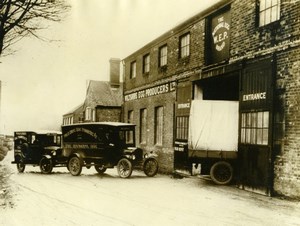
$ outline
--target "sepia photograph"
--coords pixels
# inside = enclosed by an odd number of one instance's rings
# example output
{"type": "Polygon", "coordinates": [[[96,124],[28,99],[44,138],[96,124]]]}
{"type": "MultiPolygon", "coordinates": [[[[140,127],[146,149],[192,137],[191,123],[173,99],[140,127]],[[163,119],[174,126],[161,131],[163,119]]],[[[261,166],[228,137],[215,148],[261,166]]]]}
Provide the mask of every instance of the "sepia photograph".
{"type": "Polygon", "coordinates": [[[0,0],[0,226],[96,226],[100,225],[125,226],[275,226],[300,226],[300,0],[7,0],[0,0]]]}

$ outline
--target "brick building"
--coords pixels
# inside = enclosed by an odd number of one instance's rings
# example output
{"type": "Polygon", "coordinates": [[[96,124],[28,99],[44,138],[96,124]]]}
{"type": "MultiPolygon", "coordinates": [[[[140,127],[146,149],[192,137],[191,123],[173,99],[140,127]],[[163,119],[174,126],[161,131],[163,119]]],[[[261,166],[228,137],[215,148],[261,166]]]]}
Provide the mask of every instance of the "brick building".
{"type": "Polygon", "coordinates": [[[177,170],[189,170],[190,163],[187,157],[190,109],[192,100],[208,100],[235,101],[239,102],[238,133],[237,183],[241,188],[269,195],[278,194],[294,197],[300,197],[300,107],[300,1],[286,0],[223,0],[187,20],[154,40],[124,59],[124,120],[137,124],[137,143],[146,150],[155,150],[159,155],[161,171],[170,172],[177,170]]]}
{"type": "Polygon", "coordinates": [[[88,81],[88,84],[84,103],[80,104],[80,105],[69,112],[63,115],[63,125],[67,125],[76,123],[89,122],[102,122],[107,121],[120,122],[122,119],[123,88],[123,85],[120,81],[120,59],[112,58],[110,61],[110,81],[96,81],[92,80],[88,81]]]}

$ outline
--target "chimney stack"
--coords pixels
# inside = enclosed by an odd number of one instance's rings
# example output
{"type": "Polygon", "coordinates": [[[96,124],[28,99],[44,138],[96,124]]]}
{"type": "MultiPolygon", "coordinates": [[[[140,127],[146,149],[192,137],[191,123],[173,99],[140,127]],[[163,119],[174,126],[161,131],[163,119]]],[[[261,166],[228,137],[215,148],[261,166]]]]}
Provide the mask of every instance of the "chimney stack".
{"type": "Polygon", "coordinates": [[[118,58],[112,58],[109,60],[110,64],[110,81],[111,87],[115,88],[119,88],[120,84],[120,64],[121,60],[118,58]]]}

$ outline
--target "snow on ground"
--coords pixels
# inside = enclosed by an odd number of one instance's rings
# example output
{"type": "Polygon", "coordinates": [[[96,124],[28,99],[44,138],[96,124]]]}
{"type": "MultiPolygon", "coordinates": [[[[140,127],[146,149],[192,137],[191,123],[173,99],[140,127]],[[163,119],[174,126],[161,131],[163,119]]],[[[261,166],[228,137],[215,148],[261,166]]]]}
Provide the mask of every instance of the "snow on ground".
{"type": "Polygon", "coordinates": [[[42,175],[38,167],[26,166],[25,173],[17,173],[16,166],[11,164],[12,152],[1,164],[1,172],[5,166],[7,177],[6,181],[10,195],[7,199],[5,207],[1,208],[0,225],[28,225],[32,226],[43,225],[124,225],[148,226],[159,225],[269,225],[300,225],[300,206],[299,202],[267,197],[240,190],[232,186],[216,186],[211,181],[193,177],[181,179],[174,179],[167,175],[158,175],[153,178],[148,178],[141,172],[134,171],[132,177],[128,179],[122,179],[118,177],[116,169],[110,169],[103,175],[98,175],[94,169],[84,169],[81,176],[75,177],[70,175],[65,168],[54,168],[54,173],[47,175],[42,175]]]}

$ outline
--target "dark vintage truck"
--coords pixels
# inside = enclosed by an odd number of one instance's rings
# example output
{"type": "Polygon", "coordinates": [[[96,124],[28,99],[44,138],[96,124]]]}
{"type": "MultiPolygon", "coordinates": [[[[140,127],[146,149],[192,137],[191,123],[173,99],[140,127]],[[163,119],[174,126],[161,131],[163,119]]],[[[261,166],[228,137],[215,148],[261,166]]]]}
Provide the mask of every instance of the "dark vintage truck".
{"type": "Polygon", "coordinates": [[[39,166],[42,173],[51,173],[53,167],[65,166],[66,160],[61,154],[61,146],[62,136],[60,131],[54,131],[37,130],[33,131],[18,131],[14,132],[14,160],[12,163],[17,165],[18,172],[24,172],[26,165],[39,166]]]}
{"type": "Polygon", "coordinates": [[[123,178],[127,178],[131,176],[133,168],[139,168],[143,170],[147,176],[155,176],[158,171],[158,163],[153,153],[143,153],[142,149],[136,147],[135,138],[135,125],[133,124],[117,122],[94,122],[90,123],[81,123],[62,126],[62,137],[63,141],[62,150],[62,156],[67,159],[67,165],[68,169],[72,175],[76,176],[80,175],[83,166],[89,168],[93,166],[98,173],[104,173],[107,168],[114,168],[116,165],[119,176],[123,178]]]}

